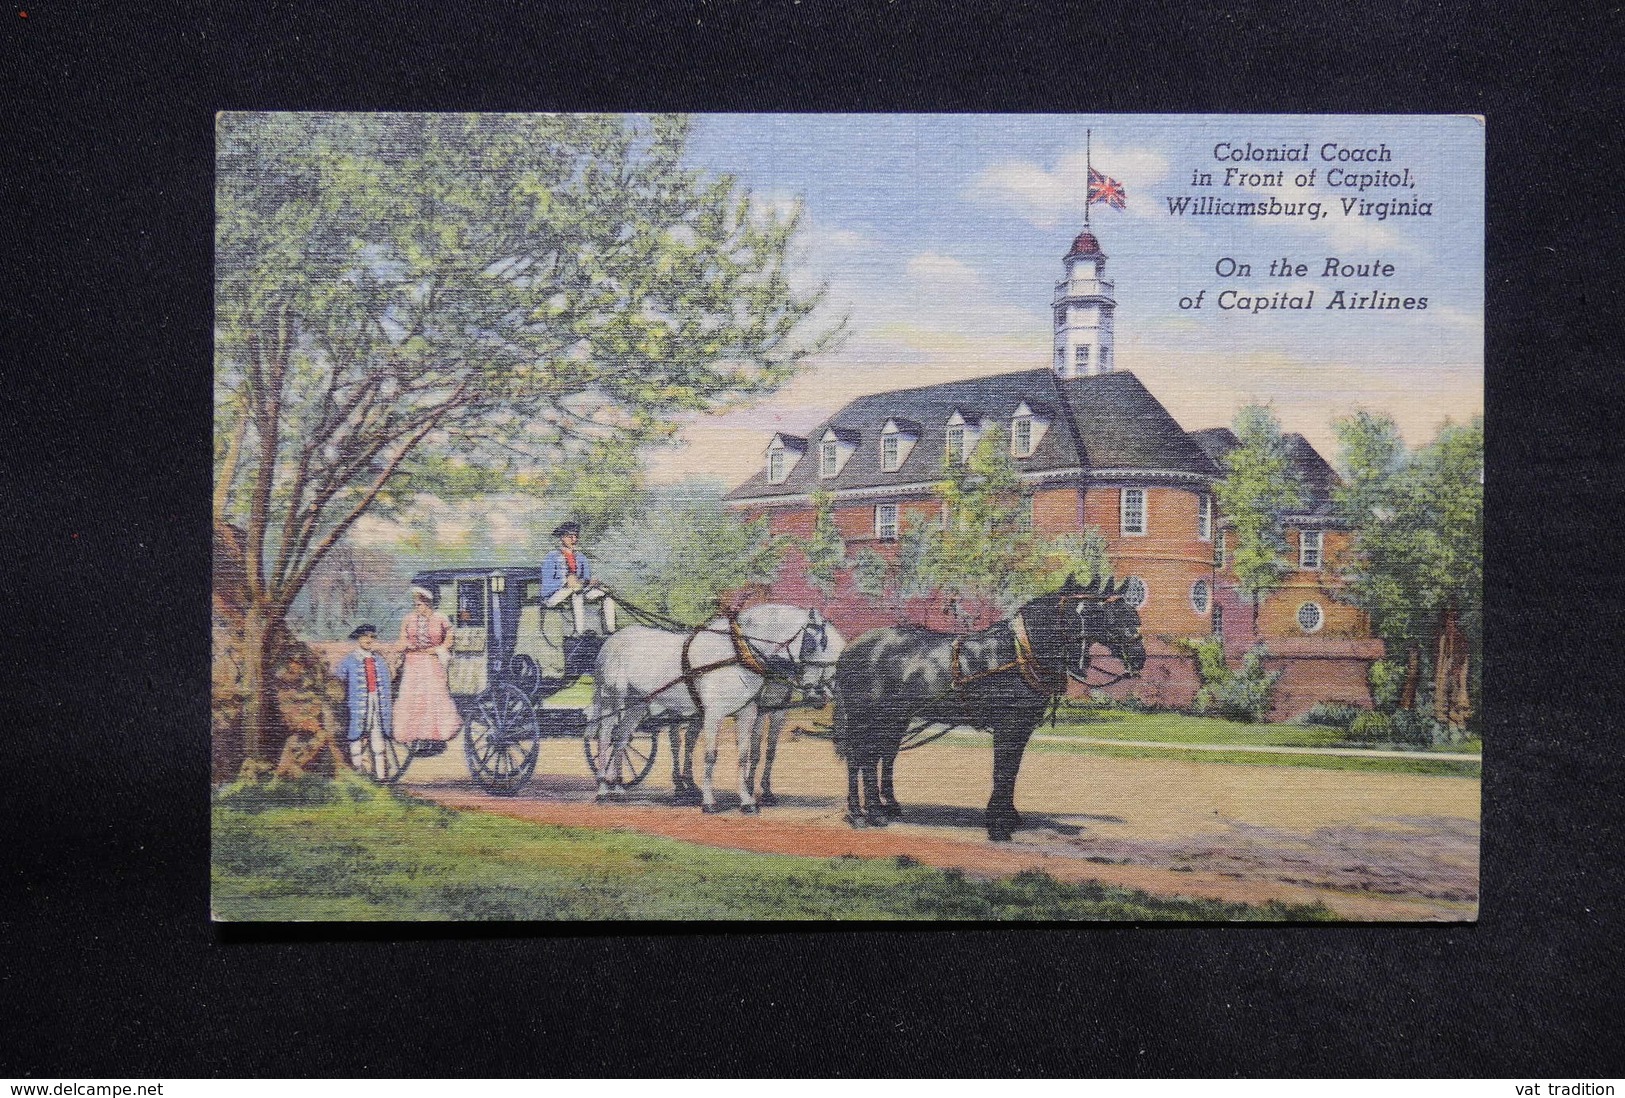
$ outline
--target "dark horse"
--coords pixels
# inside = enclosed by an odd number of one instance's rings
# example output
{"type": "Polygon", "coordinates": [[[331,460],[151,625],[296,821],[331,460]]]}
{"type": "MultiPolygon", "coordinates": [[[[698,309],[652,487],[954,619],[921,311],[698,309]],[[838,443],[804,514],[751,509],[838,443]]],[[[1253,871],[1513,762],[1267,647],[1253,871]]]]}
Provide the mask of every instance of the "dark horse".
{"type": "Polygon", "coordinates": [[[1139,672],[1146,661],[1138,614],[1109,581],[1103,589],[1097,578],[1085,588],[1069,577],[1060,590],[1027,603],[1010,618],[981,632],[960,636],[910,626],[871,631],[847,647],[838,659],[833,683],[835,748],[848,766],[848,822],[855,826],[885,826],[888,817],[902,814],[893,791],[893,767],[909,731],[962,726],[991,732],[994,738],[993,783],[985,821],[990,840],[1007,842],[1020,821],[1012,799],[1026,744],[1053,699],[1065,692],[1070,677],[1083,678],[1089,670],[1091,645],[1104,644],[1131,675],[1139,672]]]}

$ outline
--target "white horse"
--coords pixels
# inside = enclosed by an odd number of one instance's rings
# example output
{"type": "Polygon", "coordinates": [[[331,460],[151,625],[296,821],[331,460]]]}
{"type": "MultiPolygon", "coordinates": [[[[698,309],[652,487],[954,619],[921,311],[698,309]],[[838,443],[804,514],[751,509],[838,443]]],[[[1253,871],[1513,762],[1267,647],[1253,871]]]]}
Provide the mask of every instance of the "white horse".
{"type": "MultiPolygon", "coordinates": [[[[761,695],[795,687],[816,701],[822,697],[845,640],[815,611],[783,604],[767,604],[744,610],[735,618],[720,616],[692,632],[680,633],[639,626],[626,627],[608,637],[597,657],[592,718],[599,742],[598,799],[609,797],[616,761],[644,716],[673,715],[697,719],[705,741],[705,769],[700,790],[702,811],[716,813],[713,785],[719,726],[726,717],[736,716],[741,811],[751,815],[760,809],[753,793],[755,761],[760,755],[763,723],[776,740],[781,721],[759,720],[761,695]]],[[[769,761],[776,745],[769,745],[769,761]]]]}

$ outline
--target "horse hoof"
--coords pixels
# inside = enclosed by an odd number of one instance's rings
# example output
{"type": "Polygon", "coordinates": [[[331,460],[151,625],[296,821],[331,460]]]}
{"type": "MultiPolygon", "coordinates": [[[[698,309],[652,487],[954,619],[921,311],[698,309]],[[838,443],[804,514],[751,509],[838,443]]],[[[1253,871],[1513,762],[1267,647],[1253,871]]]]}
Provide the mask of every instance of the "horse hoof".
{"type": "Polygon", "coordinates": [[[844,818],[847,823],[854,829],[864,829],[867,825],[867,818],[861,814],[851,813],[847,813],[844,818]]]}
{"type": "Polygon", "coordinates": [[[749,815],[754,815],[759,814],[760,810],[759,806],[754,803],[741,804],[740,810],[742,814],[749,815]]]}
{"type": "Polygon", "coordinates": [[[764,791],[758,799],[758,802],[761,806],[770,807],[777,805],[780,800],[770,791],[764,791]]]}
{"type": "Polygon", "coordinates": [[[701,806],[702,813],[707,814],[720,814],[723,810],[721,807],[715,804],[702,803],[701,806]]]}
{"type": "Polygon", "coordinates": [[[595,795],[595,803],[606,803],[609,799],[608,793],[604,792],[600,792],[595,795]]]}
{"type": "Polygon", "coordinates": [[[903,815],[903,810],[900,804],[894,802],[882,805],[881,810],[887,817],[898,818],[903,815]]]}
{"type": "Polygon", "coordinates": [[[989,841],[996,842],[1011,842],[1014,834],[1010,831],[1001,829],[997,830],[990,829],[988,832],[989,841]]]}
{"type": "Polygon", "coordinates": [[[889,825],[889,821],[884,813],[880,812],[870,812],[867,817],[867,821],[870,826],[879,828],[883,828],[889,825]]]}

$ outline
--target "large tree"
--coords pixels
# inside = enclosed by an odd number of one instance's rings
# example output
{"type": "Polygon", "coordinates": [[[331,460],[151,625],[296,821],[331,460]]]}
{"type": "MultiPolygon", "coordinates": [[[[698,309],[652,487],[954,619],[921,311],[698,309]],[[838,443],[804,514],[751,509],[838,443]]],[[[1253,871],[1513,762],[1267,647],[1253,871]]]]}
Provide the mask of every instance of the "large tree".
{"type": "Polygon", "coordinates": [[[1370,615],[1373,627],[1393,652],[1405,654],[1405,675],[1399,698],[1401,708],[1415,707],[1424,650],[1433,667],[1434,718],[1453,729],[1462,729],[1473,712],[1472,675],[1482,630],[1483,431],[1481,418],[1464,425],[1446,423],[1431,442],[1413,453],[1404,448],[1392,419],[1363,412],[1337,421],[1346,478],[1334,498],[1355,532],[1354,550],[1347,574],[1353,599],[1370,615]]]}
{"type": "Polygon", "coordinates": [[[913,593],[941,593],[953,599],[987,599],[1008,609],[1057,583],[1068,573],[1082,576],[1085,582],[1108,571],[1104,537],[1093,527],[1081,534],[1047,539],[1034,531],[1031,519],[1031,496],[1003,431],[989,428],[965,462],[949,460],[934,492],[941,504],[942,521],[914,521],[905,532],[897,563],[902,586],[913,593]]]}
{"type": "Polygon", "coordinates": [[[793,288],[787,264],[798,218],[757,202],[730,177],[709,175],[684,165],[687,121],[596,116],[225,114],[218,119],[216,260],[217,520],[240,525],[246,560],[242,722],[249,757],[269,751],[269,641],[315,567],[367,510],[424,490],[487,490],[523,474],[557,486],[560,465],[625,471],[637,446],[670,437],[677,417],[777,387],[837,333],[807,331],[821,294],[793,288]]]}
{"type": "Polygon", "coordinates": [[[1231,562],[1239,591],[1251,606],[1254,633],[1257,629],[1258,607],[1269,593],[1279,587],[1290,566],[1286,559],[1285,516],[1304,505],[1304,487],[1275,414],[1267,405],[1251,404],[1239,409],[1232,427],[1240,444],[1223,456],[1224,476],[1214,485],[1221,516],[1228,527],[1231,562]]]}

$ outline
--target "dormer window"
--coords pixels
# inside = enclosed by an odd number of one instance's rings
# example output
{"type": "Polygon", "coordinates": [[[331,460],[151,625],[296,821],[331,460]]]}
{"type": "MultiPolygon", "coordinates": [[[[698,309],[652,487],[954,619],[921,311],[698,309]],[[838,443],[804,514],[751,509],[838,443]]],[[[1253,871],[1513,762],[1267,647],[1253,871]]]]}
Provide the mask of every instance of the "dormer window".
{"type": "Polygon", "coordinates": [[[1012,454],[1019,458],[1029,457],[1035,452],[1049,422],[1044,413],[1046,409],[1041,406],[1035,408],[1024,402],[1013,412],[1010,429],[1012,454]]]}
{"type": "Polygon", "coordinates": [[[1067,311],[1065,307],[1055,309],[1055,327],[1058,329],[1065,327],[1067,320],[1067,311]]]}
{"type": "Polygon", "coordinates": [[[831,426],[817,437],[818,455],[818,475],[820,479],[829,479],[839,475],[852,455],[857,450],[860,439],[859,433],[848,428],[831,426]]]}
{"type": "Polygon", "coordinates": [[[768,448],[766,461],[768,483],[776,485],[785,482],[806,451],[807,439],[780,433],[775,435],[768,448]]]}
{"type": "Polygon", "coordinates": [[[965,460],[965,429],[963,425],[956,424],[947,426],[945,437],[945,458],[949,464],[963,464],[965,460]]]}
{"type": "Polygon", "coordinates": [[[1090,347],[1086,345],[1078,346],[1075,350],[1075,365],[1081,369],[1085,369],[1089,366],[1090,351],[1090,347]]]}
{"type": "Polygon", "coordinates": [[[1019,457],[1029,456],[1033,448],[1033,424],[1030,416],[1022,416],[1013,420],[1012,427],[1012,445],[1015,455],[1019,457]]]}
{"type": "Polygon", "coordinates": [[[894,417],[888,419],[882,429],[880,443],[882,470],[888,472],[897,471],[908,458],[920,436],[921,428],[919,424],[911,420],[894,417]]]}

